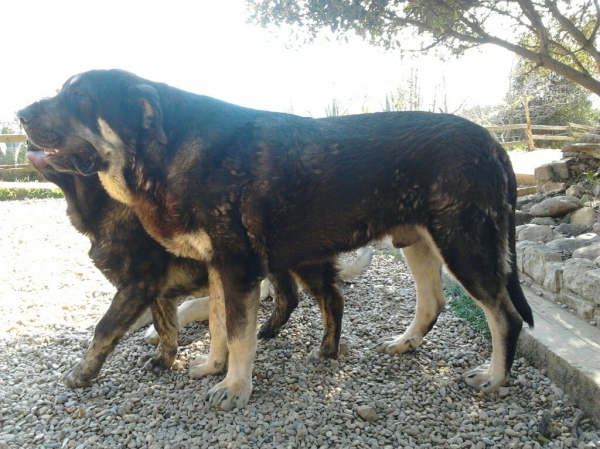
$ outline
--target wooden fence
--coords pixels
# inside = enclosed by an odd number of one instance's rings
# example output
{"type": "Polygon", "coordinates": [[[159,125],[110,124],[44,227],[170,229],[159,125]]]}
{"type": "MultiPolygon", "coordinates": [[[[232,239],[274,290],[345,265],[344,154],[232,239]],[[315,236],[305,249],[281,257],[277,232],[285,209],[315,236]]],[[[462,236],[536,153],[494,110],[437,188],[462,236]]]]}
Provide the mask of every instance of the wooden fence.
{"type": "MultiPolygon", "coordinates": [[[[495,135],[504,147],[519,146],[525,146],[530,150],[535,149],[535,141],[539,140],[548,141],[576,141],[582,134],[595,130],[596,126],[581,125],[573,123],[563,126],[533,125],[529,123],[518,124],[499,126],[487,126],[486,128],[495,135]],[[520,140],[503,141],[502,137],[502,133],[506,131],[513,131],[522,129],[524,138],[520,140]],[[540,131],[560,133],[561,134],[534,134],[533,131],[540,131]]],[[[0,165],[0,174],[4,171],[18,172],[27,173],[36,172],[35,168],[29,163],[22,164],[0,165]]],[[[25,134],[0,134],[0,143],[19,143],[27,141],[25,134]]]]}
{"type": "MultiPolygon", "coordinates": [[[[24,164],[20,164],[0,165],[0,173],[5,172],[35,173],[37,171],[29,162],[24,164]]],[[[0,134],[0,143],[19,143],[26,142],[26,134],[0,134]]]]}
{"type": "Polygon", "coordinates": [[[570,142],[577,141],[581,135],[596,129],[596,126],[582,125],[571,123],[565,126],[535,125],[527,124],[518,124],[499,126],[489,126],[485,128],[496,135],[504,147],[517,146],[526,146],[530,150],[535,149],[535,140],[554,141],[561,141],[570,142]],[[499,133],[506,131],[512,131],[515,130],[523,130],[523,134],[524,138],[520,140],[503,141],[499,133]],[[533,134],[534,129],[535,131],[556,132],[561,134],[533,134]]]}

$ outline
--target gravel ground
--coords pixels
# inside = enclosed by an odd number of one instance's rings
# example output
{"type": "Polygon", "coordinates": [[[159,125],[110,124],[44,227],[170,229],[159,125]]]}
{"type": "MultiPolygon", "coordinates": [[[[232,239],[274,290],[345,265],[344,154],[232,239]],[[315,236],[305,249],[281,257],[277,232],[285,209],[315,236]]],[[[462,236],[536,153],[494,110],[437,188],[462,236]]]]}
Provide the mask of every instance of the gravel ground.
{"type": "MultiPolygon", "coordinates": [[[[254,391],[245,409],[222,412],[207,408],[203,397],[218,378],[190,380],[185,369],[189,359],[208,351],[209,339],[207,323],[191,324],[182,333],[178,367],[158,377],[142,370],[137,360],[154,349],[143,341],[142,331],[126,338],[109,358],[92,388],[69,390],[59,383],[60,376],[82,356],[96,323],[108,305],[115,290],[87,260],[88,240],[76,233],[67,221],[63,199],[0,202],[1,278],[0,314],[5,317],[0,333],[0,448],[82,448],[86,447],[129,448],[183,448],[416,447],[475,448],[600,447],[598,431],[584,418],[574,433],[571,427],[579,412],[574,403],[540,371],[517,359],[509,387],[491,398],[474,392],[461,380],[463,372],[486,361],[492,345],[446,309],[419,350],[400,356],[381,355],[372,349],[379,338],[402,331],[413,317],[415,292],[406,265],[391,252],[377,251],[368,272],[342,288],[347,301],[343,337],[350,350],[338,360],[317,366],[306,363],[308,352],[320,343],[321,328],[319,312],[312,299],[305,297],[280,336],[272,341],[260,341],[254,371],[254,391]]],[[[269,302],[262,307],[261,322],[270,310],[269,302]]]]}

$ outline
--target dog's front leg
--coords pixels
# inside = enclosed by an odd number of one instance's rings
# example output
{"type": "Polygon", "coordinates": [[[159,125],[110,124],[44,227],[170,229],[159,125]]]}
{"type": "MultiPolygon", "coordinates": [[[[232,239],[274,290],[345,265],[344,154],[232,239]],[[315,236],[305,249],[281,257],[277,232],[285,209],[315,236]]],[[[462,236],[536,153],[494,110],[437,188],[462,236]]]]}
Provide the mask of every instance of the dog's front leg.
{"type": "Polygon", "coordinates": [[[210,287],[209,312],[209,327],[211,338],[209,354],[197,357],[190,362],[189,374],[191,378],[197,378],[212,375],[220,374],[226,370],[228,355],[227,339],[226,320],[224,296],[222,281],[218,271],[209,267],[209,283],[210,287]]]}
{"type": "Polygon", "coordinates": [[[70,388],[78,388],[90,385],[93,378],[97,376],[106,359],[130,327],[145,310],[152,301],[156,292],[150,289],[141,289],[137,286],[129,286],[118,290],[108,310],[96,326],[93,339],[83,357],[62,379],[63,384],[70,388]]]}
{"type": "Polygon", "coordinates": [[[256,333],[260,287],[257,277],[249,275],[243,267],[232,268],[229,264],[226,269],[210,268],[211,304],[215,301],[224,306],[220,308],[214,307],[214,311],[222,316],[215,316],[212,312],[209,320],[211,332],[211,349],[205,362],[195,367],[209,375],[213,365],[221,363],[224,351],[223,342],[228,353],[228,366],[226,378],[209,390],[207,398],[210,404],[224,410],[228,410],[245,406],[248,401],[252,391],[252,369],[256,351],[257,340],[256,333]],[[221,323],[217,328],[213,323],[217,320],[221,323]],[[213,284],[219,287],[213,289],[213,284]]]}

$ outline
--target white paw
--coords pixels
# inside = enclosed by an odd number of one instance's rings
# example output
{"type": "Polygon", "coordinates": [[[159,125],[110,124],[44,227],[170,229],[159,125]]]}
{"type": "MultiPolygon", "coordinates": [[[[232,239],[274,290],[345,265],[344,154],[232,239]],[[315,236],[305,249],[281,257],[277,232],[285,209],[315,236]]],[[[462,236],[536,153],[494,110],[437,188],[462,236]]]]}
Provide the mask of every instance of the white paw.
{"type": "Polygon", "coordinates": [[[144,335],[144,340],[149,344],[157,346],[159,342],[159,338],[158,334],[153,325],[151,325],[146,331],[144,335]]]}
{"type": "Polygon", "coordinates": [[[223,410],[231,410],[235,408],[242,408],[247,404],[252,392],[252,387],[251,380],[245,381],[238,381],[231,384],[225,379],[209,390],[206,399],[210,405],[223,410]]]}
{"type": "Polygon", "coordinates": [[[490,393],[495,391],[500,387],[506,384],[509,379],[509,375],[499,375],[494,376],[489,365],[482,365],[463,374],[465,382],[471,387],[479,391],[486,393],[490,393]]]}
{"type": "Polygon", "coordinates": [[[190,362],[189,367],[190,365],[189,374],[190,378],[198,378],[207,376],[220,374],[224,372],[226,368],[226,361],[221,361],[217,359],[212,359],[208,356],[199,356],[190,362]]]}
{"type": "Polygon", "coordinates": [[[397,354],[415,350],[421,343],[424,337],[419,334],[406,335],[406,333],[400,336],[393,336],[387,337],[379,341],[376,346],[375,349],[380,352],[384,352],[390,354],[397,354]]]}

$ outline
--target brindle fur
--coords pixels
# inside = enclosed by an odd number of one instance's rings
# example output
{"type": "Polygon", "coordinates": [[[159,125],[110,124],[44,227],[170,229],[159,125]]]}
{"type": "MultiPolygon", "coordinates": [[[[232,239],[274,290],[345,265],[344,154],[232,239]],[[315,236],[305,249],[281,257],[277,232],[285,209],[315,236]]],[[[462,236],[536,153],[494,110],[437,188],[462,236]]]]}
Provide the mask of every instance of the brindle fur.
{"type": "MultiPolygon", "coordinates": [[[[382,340],[377,349],[395,354],[416,348],[435,322],[445,302],[439,281],[442,262],[484,310],[492,333],[493,349],[491,363],[467,373],[467,383],[488,393],[507,382],[523,320],[533,325],[532,314],[519,285],[516,268],[514,221],[517,183],[507,154],[486,130],[466,120],[451,115],[416,112],[379,113],[316,119],[244,108],[153,82],[119,70],[87,72],[70,78],[56,97],[31,105],[18,113],[30,139],[44,149],[61,151],[54,159],[67,158],[83,173],[97,173],[110,196],[131,206],[148,232],[168,250],[208,262],[216,302],[211,300],[211,346],[208,356],[190,371],[194,377],[222,372],[228,360],[227,377],[208,392],[211,404],[226,409],[245,405],[252,391],[251,374],[256,345],[255,322],[259,282],[269,272],[302,271],[307,264],[331,262],[337,253],[363,246],[388,234],[403,251],[417,285],[417,312],[406,333],[382,340]]],[[[310,291],[323,293],[321,308],[341,309],[340,297],[326,267],[305,284],[310,291]]],[[[337,331],[332,339],[335,354],[339,340],[337,331]]]]}
{"type": "MultiPolygon", "coordinates": [[[[33,165],[50,181],[54,183],[64,192],[70,221],[79,232],[89,237],[92,245],[89,254],[95,265],[118,290],[108,310],[96,326],[93,339],[84,356],[63,378],[63,383],[70,388],[86,386],[98,375],[104,362],[130,327],[149,306],[159,337],[157,354],[146,362],[144,368],[157,374],[172,366],[178,351],[177,339],[178,335],[177,304],[179,299],[189,296],[202,296],[208,293],[208,273],[206,263],[193,259],[178,257],[168,252],[147,234],[136,216],[129,207],[111,198],[103,188],[96,174],[84,176],[64,159],[60,172],[46,163],[44,154],[33,145],[28,144],[28,155],[33,165]]],[[[277,335],[298,305],[297,286],[290,272],[274,273],[274,307],[271,317],[264,323],[259,332],[260,338],[271,338],[277,335]]],[[[331,351],[330,342],[338,330],[333,327],[324,333],[327,341],[324,351],[331,351]]],[[[338,274],[334,268],[334,278],[338,274]]]]}

